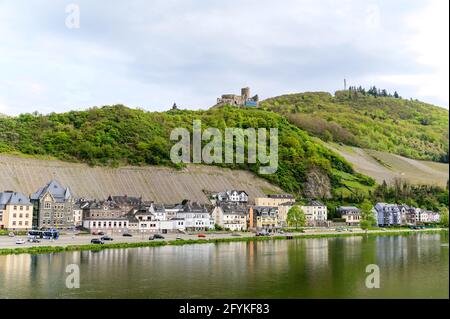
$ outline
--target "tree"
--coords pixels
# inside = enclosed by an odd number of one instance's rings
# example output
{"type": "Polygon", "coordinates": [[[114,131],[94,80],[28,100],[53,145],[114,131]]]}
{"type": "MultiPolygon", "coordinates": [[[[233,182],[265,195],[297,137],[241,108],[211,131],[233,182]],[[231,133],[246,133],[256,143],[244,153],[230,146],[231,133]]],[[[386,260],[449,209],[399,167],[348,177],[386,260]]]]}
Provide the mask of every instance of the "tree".
{"type": "Polygon", "coordinates": [[[373,206],[367,199],[362,203],[361,208],[361,220],[360,225],[361,223],[361,228],[366,230],[370,227],[376,224],[376,220],[372,210],[373,206]]]}
{"type": "Polygon", "coordinates": [[[297,205],[291,208],[288,212],[287,218],[287,222],[289,226],[294,226],[295,224],[295,228],[298,229],[298,226],[303,227],[306,225],[306,219],[305,212],[297,205]]]}
{"type": "Polygon", "coordinates": [[[444,208],[441,210],[441,214],[440,221],[442,226],[448,228],[449,226],[449,212],[448,208],[444,208]]]}

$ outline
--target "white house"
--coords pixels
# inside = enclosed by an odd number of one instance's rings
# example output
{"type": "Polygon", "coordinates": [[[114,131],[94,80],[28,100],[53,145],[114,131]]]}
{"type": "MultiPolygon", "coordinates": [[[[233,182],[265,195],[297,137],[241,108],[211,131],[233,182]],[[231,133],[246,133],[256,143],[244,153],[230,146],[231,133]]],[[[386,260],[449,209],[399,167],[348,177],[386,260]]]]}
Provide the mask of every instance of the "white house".
{"type": "Polygon", "coordinates": [[[83,227],[92,231],[93,232],[103,231],[106,232],[124,232],[128,230],[128,220],[126,217],[110,218],[100,218],[91,217],[83,219],[83,227]]]}
{"type": "Polygon", "coordinates": [[[176,218],[177,213],[183,210],[184,206],[181,204],[169,205],[165,204],[164,207],[167,221],[168,220],[175,218],[176,218]]]}
{"type": "Polygon", "coordinates": [[[429,214],[429,221],[433,223],[439,223],[440,221],[441,216],[440,213],[431,211],[429,214]]]}
{"type": "Polygon", "coordinates": [[[149,211],[152,212],[153,215],[155,220],[164,221],[168,220],[164,205],[152,204],[151,205],[149,208],[149,211]]]}
{"type": "Polygon", "coordinates": [[[83,224],[82,222],[83,218],[83,207],[82,209],[83,203],[77,203],[74,205],[73,212],[73,219],[74,225],[75,227],[84,225],[83,224]]]}
{"type": "Polygon", "coordinates": [[[247,230],[247,214],[246,209],[240,206],[236,205],[221,205],[214,208],[212,215],[215,223],[216,224],[225,229],[232,231],[243,231],[247,230]]]}
{"type": "Polygon", "coordinates": [[[307,224],[311,226],[321,225],[327,221],[327,208],[324,204],[319,201],[318,201],[313,200],[308,202],[308,204],[300,206],[300,207],[305,213],[307,224]]]}
{"type": "Polygon", "coordinates": [[[188,202],[184,205],[183,210],[176,213],[176,218],[184,219],[185,223],[185,229],[188,231],[202,231],[207,230],[214,229],[214,220],[211,215],[205,207],[195,203],[192,204],[188,202]]]}
{"type": "Polygon", "coordinates": [[[228,191],[218,193],[213,196],[214,197],[220,202],[245,203],[247,203],[249,199],[249,196],[245,191],[241,190],[226,190],[228,191]]]}

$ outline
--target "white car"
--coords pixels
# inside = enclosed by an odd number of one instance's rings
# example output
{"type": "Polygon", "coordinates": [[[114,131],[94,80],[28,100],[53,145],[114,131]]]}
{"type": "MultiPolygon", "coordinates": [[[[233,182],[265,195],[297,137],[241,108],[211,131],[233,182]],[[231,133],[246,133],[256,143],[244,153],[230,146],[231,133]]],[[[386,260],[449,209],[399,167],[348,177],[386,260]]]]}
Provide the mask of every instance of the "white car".
{"type": "Polygon", "coordinates": [[[16,244],[25,244],[26,243],[24,239],[17,239],[16,242],[16,244]]]}

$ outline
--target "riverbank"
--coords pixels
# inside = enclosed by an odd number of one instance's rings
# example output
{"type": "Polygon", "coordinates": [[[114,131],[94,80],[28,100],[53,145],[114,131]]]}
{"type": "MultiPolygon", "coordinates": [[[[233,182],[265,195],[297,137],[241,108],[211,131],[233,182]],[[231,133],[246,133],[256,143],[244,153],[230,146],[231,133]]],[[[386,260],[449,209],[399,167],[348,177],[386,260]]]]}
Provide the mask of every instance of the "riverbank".
{"type": "Polygon", "coordinates": [[[366,236],[407,236],[415,234],[424,234],[448,232],[448,229],[428,229],[426,230],[375,230],[343,233],[339,232],[309,234],[301,233],[295,233],[291,234],[266,237],[228,237],[208,239],[191,239],[150,241],[132,242],[124,242],[98,245],[88,244],[76,245],[54,246],[38,246],[22,248],[6,248],[0,249],[0,255],[17,254],[40,254],[91,250],[98,251],[106,249],[118,249],[148,247],[158,247],[170,245],[174,245],[178,246],[182,245],[201,244],[211,244],[233,242],[239,242],[283,240],[302,238],[306,239],[311,238],[334,238],[343,237],[366,236]]]}

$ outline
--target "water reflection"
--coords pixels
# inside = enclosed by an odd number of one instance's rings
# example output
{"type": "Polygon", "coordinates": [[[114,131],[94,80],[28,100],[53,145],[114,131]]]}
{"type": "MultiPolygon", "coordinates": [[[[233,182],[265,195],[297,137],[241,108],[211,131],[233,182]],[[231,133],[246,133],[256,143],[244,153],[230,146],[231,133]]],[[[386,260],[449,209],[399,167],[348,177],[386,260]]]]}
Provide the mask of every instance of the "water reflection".
{"type": "Polygon", "coordinates": [[[431,235],[421,234],[414,236],[392,236],[304,239],[284,241],[250,242],[126,249],[107,250],[96,252],[89,251],[38,255],[12,255],[0,256],[0,297],[5,298],[448,298],[448,248],[440,244],[448,242],[448,235],[431,235]],[[381,289],[370,290],[365,287],[366,267],[370,264],[376,264],[380,266],[382,285],[381,289]],[[77,264],[80,268],[80,289],[69,289],[65,288],[66,268],[70,264],[77,264]]]}

